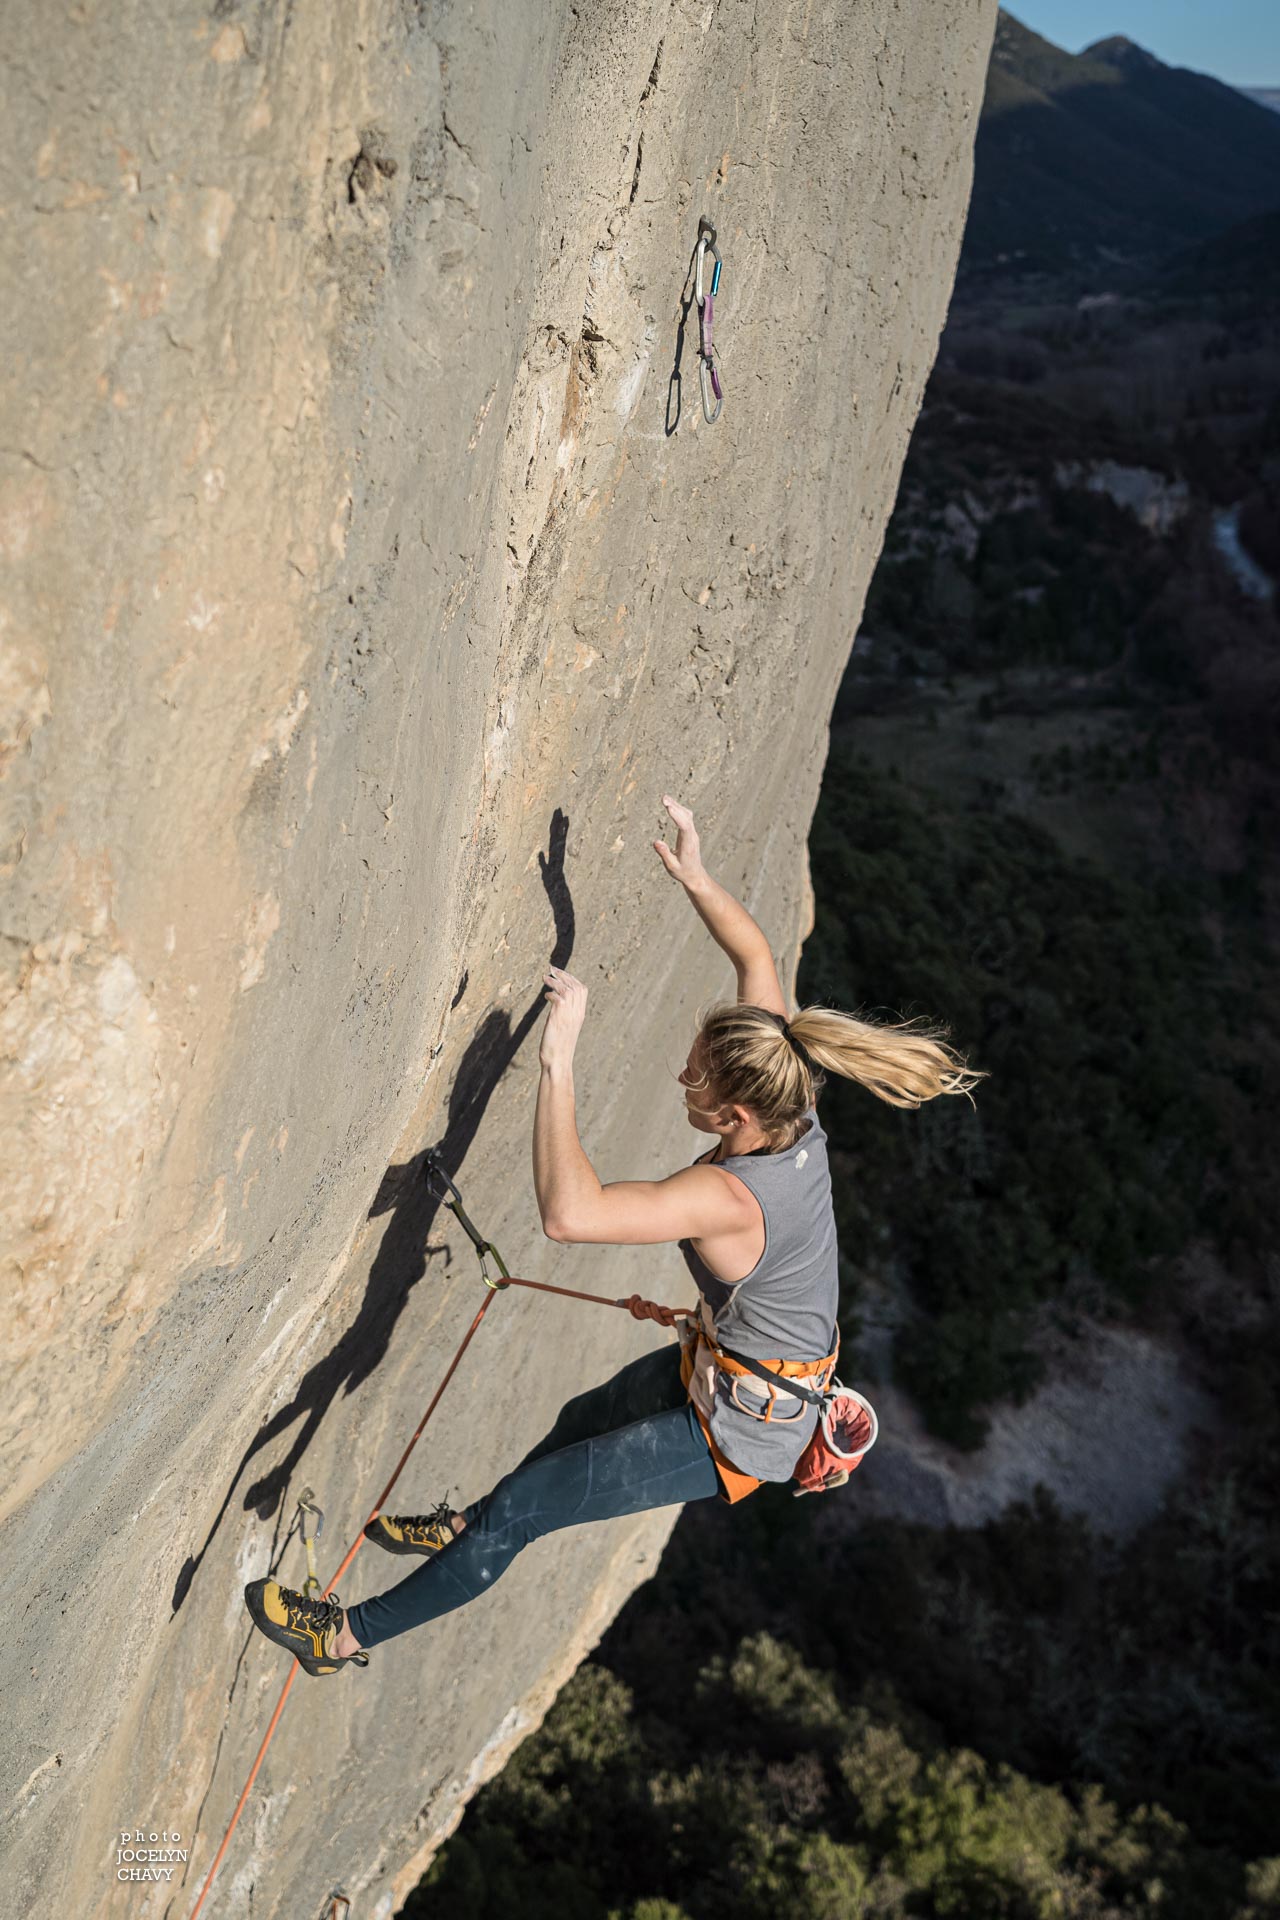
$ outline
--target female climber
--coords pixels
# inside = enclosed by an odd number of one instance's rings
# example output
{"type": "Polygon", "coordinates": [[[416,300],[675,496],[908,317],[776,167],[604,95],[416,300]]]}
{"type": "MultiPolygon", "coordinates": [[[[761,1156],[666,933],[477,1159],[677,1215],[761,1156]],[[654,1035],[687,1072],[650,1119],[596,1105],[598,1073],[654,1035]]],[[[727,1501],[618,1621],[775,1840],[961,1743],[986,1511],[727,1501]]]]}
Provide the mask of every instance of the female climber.
{"type": "MultiPolygon", "coordinates": [[[[778,1379],[821,1386],[836,1343],[837,1252],[825,1136],[814,1105],[827,1070],[859,1082],[880,1100],[911,1109],[941,1094],[965,1094],[979,1078],[935,1031],[913,1022],[879,1024],[814,1005],[790,1017],[767,940],[750,914],[705,871],[691,811],[664,795],[677,835],[674,851],[661,838],[651,844],[737,972],[737,1002],[717,1006],[702,1019],[680,1076],[689,1125],[716,1141],[697,1161],[660,1180],[601,1183],[580,1143],[575,1122],[573,1056],[587,1007],[587,988],[560,967],[548,969],[533,1143],[533,1182],[545,1234],[559,1242],[630,1245],[677,1242],[699,1291],[698,1320],[685,1320],[680,1340],[631,1363],[601,1385],[567,1403],[550,1434],[485,1497],[455,1513],[444,1500],[426,1515],[377,1515],[364,1530],[369,1540],[393,1553],[424,1557],[398,1585],[344,1610],[335,1594],[319,1600],[264,1578],[245,1586],[254,1623],[313,1675],[368,1662],[368,1650],[465,1604],[493,1586],[528,1542],[562,1528],[711,1497],[736,1502],[766,1481],[786,1482],[815,1430],[817,1408],[735,1364],[725,1351],[753,1359],[778,1379]]],[[[671,1309],[655,1308],[652,1315],[675,1325],[671,1309]]]]}

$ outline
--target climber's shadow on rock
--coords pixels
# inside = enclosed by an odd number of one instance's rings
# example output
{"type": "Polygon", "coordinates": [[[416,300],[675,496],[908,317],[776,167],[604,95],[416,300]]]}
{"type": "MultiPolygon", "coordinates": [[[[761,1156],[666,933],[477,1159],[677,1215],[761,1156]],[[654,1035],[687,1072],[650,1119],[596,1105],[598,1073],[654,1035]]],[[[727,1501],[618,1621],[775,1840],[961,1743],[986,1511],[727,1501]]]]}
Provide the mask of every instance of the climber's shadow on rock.
{"type": "MultiPolygon", "coordinates": [[[[243,1506],[266,1519],[274,1510],[337,1393],[352,1395],[380,1364],[388,1350],[394,1327],[435,1250],[426,1244],[442,1203],[423,1178],[426,1148],[408,1161],[386,1169],[367,1216],[392,1215],[370,1270],[359,1312],[331,1349],[307,1370],[291,1400],[266,1422],[245,1451],[200,1552],[185,1562],[174,1589],[173,1611],[179,1610],[250,1462],[296,1421],[303,1421],[285,1456],[245,1491],[243,1506]]],[[[450,1177],[457,1176],[481,1124],[491,1096],[546,1007],[542,987],[513,1026],[510,1015],[493,1007],[483,1016],[464,1053],[449,1094],[445,1132],[433,1152],[450,1177]]],[[[573,953],[576,917],[563,865],[569,818],[557,808],[550,824],[548,854],[539,854],[540,872],[553,914],[555,937],[550,964],[565,967],[573,953]]],[[[464,996],[467,978],[464,974],[454,1005],[464,996]]]]}
{"type": "Polygon", "coordinates": [[[681,304],[675,339],[673,364],[669,378],[665,420],[665,435],[670,438],[679,428],[682,405],[682,363],[687,322],[695,298],[697,247],[695,243],[681,294],[681,304]]]}

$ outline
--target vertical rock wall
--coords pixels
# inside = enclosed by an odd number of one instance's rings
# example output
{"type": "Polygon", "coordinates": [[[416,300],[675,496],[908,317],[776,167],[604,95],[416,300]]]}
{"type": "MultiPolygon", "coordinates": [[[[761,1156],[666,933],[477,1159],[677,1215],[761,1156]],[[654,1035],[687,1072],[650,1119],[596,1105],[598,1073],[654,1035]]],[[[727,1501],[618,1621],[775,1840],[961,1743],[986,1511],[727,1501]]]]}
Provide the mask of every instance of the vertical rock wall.
{"type": "MultiPolygon", "coordinates": [[[[436,1144],[514,1270],[609,1292],[685,1296],[674,1249],[557,1249],[541,1239],[528,1169],[541,974],[553,956],[592,990],[578,1078],[580,1130],[602,1178],[660,1175],[694,1154],[674,1087],[696,1008],[732,981],[650,848],[664,789],[695,806],[709,860],[793,962],[807,923],[803,856],[830,712],[946,308],[966,203],[994,0],[673,0],[518,7],[425,0],[220,0],[213,6],[83,3],[52,14],[28,5],[7,21],[3,433],[0,437],[0,726],[7,1386],[0,1408],[6,1690],[3,1907],[13,1915],[189,1913],[289,1665],[246,1627],[241,1585],[271,1564],[301,1583],[294,1505],[308,1483],[326,1510],[325,1574],[357,1532],[481,1297],[470,1247],[426,1199],[419,1156],[436,1144]],[[717,222],[726,268],[715,322],[727,399],[717,426],[702,423],[688,270],[700,212],[717,222]],[[170,1885],[117,1882],[113,1836],[124,1827],[198,1835],[170,1885]]],[[[364,1915],[387,1915],[475,1785],[501,1762],[660,1551],[670,1512],[535,1546],[489,1599],[326,1683],[300,1680],[205,1912],[305,1916],[342,1879],[364,1915]]],[[[561,1399],[645,1348],[653,1334],[604,1311],[502,1295],[400,1486],[404,1506],[475,1496],[545,1429],[561,1399]]],[[[391,1582],[367,1552],[343,1581],[348,1602],[391,1582]]]]}

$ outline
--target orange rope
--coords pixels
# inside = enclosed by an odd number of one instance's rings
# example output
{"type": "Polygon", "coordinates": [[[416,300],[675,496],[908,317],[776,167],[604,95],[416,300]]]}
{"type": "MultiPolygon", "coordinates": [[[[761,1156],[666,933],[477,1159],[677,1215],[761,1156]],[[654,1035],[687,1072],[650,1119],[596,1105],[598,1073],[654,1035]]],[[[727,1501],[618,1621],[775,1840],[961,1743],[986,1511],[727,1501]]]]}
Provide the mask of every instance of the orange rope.
{"type": "MultiPolygon", "coordinates": [[[[653,1318],[668,1326],[674,1323],[674,1317],[694,1310],[664,1308],[633,1295],[628,1299],[612,1299],[509,1276],[490,1291],[473,1320],[414,1433],[365,1523],[372,1521],[382,1509],[501,1285],[517,1285],[600,1304],[629,1309],[635,1318],[653,1318]]],[[[189,1919],[196,1920],[224,1857],[300,1669],[295,1659],[276,1705],[267,1730],[237,1802],[229,1824],[189,1919]]],[[[366,1538],[362,1529],[324,1591],[325,1597],[336,1587],[366,1538]]]]}
{"type": "Polygon", "coordinates": [[[671,1327],[679,1317],[693,1314],[698,1310],[691,1308],[670,1308],[645,1300],[637,1294],[619,1300],[519,1278],[509,1275],[504,1282],[495,1283],[499,1291],[503,1285],[522,1286],[575,1299],[626,1309],[637,1319],[650,1319],[671,1327]]]}

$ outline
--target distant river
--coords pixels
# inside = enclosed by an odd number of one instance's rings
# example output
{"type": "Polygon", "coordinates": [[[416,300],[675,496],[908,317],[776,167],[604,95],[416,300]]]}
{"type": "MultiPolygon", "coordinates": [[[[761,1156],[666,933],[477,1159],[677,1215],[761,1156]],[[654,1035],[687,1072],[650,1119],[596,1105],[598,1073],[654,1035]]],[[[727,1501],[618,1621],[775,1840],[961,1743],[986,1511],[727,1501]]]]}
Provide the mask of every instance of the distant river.
{"type": "Polygon", "coordinates": [[[1213,537],[1215,546],[1228,565],[1241,589],[1252,598],[1269,599],[1274,591],[1274,583],[1245,550],[1240,539],[1239,524],[1240,509],[1238,505],[1216,511],[1213,520],[1213,537]]]}

